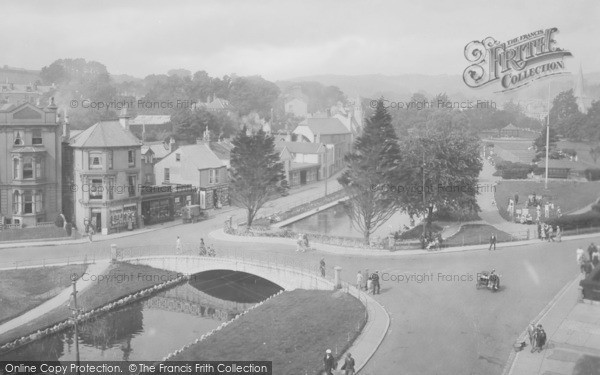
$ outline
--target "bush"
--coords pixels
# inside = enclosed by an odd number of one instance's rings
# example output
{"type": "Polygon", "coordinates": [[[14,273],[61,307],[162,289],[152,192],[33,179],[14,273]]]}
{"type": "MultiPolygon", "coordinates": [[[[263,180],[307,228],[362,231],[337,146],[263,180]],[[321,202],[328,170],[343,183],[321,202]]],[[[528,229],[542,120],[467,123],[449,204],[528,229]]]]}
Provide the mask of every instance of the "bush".
{"type": "Polygon", "coordinates": [[[600,180],[600,169],[594,168],[589,168],[584,171],[585,176],[588,181],[595,181],[600,180]]]}
{"type": "Polygon", "coordinates": [[[558,218],[551,219],[547,221],[547,224],[554,226],[557,225],[561,227],[561,230],[569,230],[588,227],[600,226],[600,212],[594,210],[585,213],[574,215],[565,215],[558,218]]]}
{"type": "Polygon", "coordinates": [[[64,225],[64,220],[61,215],[57,215],[56,219],[55,220],[55,224],[57,227],[62,228],[64,225]]]}
{"type": "Polygon", "coordinates": [[[493,174],[497,176],[502,176],[503,179],[527,179],[527,175],[533,171],[534,167],[531,165],[522,163],[518,163],[507,161],[500,161],[496,165],[497,172],[493,174]]]}

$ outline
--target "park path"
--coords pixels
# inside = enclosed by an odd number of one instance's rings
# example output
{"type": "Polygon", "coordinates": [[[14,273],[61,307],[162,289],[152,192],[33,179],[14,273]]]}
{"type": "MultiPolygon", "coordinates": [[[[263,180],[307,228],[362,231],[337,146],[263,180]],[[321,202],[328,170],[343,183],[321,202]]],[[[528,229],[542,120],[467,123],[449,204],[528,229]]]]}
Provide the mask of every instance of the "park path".
{"type": "MultiPolygon", "coordinates": [[[[479,177],[480,193],[477,197],[478,203],[481,209],[479,215],[482,220],[474,223],[486,223],[492,225],[500,230],[510,234],[522,234],[529,229],[532,236],[536,233],[536,225],[528,225],[517,223],[508,222],[500,215],[494,195],[497,183],[501,178],[493,175],[495,169],[488,160],[483,159],[483,168],[479,177]]],[[[504,205],[504,202],[499,203],[504,205]]]]}
{"type": "MultiPolygon", "coordinates": [[[[38,306],[15,318],[1,325],[0,326],[0,335],[19,327],[61,306],[65,305],[69,302],[72,291],[72,286],[69,286],[56,296],[38,306]]],[[[110,261],[106,258],[88,266],[85,272],[89,275],[100,275],[106,272],[110,265],[110,261]]],[[[82,292],[91,286],[95,282],[96,278],[88,278],[84,280],[80,278],[76,283],[78,292],[82,292]]]]}

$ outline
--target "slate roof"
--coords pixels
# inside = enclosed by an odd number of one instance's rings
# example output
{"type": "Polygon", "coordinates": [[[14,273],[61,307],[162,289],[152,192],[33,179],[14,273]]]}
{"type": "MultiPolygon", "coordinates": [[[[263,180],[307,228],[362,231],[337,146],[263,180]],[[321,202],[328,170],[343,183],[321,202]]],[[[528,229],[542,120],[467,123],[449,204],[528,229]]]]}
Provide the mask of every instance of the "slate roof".
{"type": "Polygon", "coordinates": [[[180,154],[180,162],[183,170],[189,170],[191,169],[200,170],[224,167],[223,162],[217,157],[207,144],[193,144],[179,147],[165,159],[160,161],[168,160],[170,162],[175,162],[176,154],[180,154]]]}
{"type": "Polygon", "coordinates": [[[102,121],[95,124],[78,134],[70,138],[70,146],[78,148],[91,148],[114,147],[124,147],[141,146],[142,142],[134,135],[129,131],[125,129],[121,126],[120,122],[116,120],[110,121],[102,121]]]}
{"type": "Polygon", "coordinates": [[[311,130],[313,134],[329,135],[338,134],[352,134],[343,124],[339,119],[335,118],[308,118],[298,126],[307,126],[311,130]]]}
{"type": "Polygon", "coordinates": [[[168,146],[169,145],[164,142],[160,141],[156,141],[154,142],[144,142],[143,146],[142,147],[142,154],[147,153],[147,149],[151,149],[154,154],[155,158],[161,159],[165,157],[170,154],[168,146]]]}

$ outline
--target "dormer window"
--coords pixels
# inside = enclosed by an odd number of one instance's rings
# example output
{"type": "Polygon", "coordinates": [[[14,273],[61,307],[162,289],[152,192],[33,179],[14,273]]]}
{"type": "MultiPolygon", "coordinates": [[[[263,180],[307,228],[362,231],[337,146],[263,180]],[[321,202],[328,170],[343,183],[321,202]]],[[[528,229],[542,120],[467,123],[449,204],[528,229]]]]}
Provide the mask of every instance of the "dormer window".
{"type": "Polygon", "coordinates": [[[23,141],[22,136],[20,132],[21,131],[17,131],[16,133],[15,131],[14,141],[14,145],[19,145],[17,146],[23,145],[23,141]]]}
{"type": "Polygon", "coordinates": [[[181,159],[180,153],[176,153],[175,157],[176,155],[176,161],[180,161],[181,159]]]}

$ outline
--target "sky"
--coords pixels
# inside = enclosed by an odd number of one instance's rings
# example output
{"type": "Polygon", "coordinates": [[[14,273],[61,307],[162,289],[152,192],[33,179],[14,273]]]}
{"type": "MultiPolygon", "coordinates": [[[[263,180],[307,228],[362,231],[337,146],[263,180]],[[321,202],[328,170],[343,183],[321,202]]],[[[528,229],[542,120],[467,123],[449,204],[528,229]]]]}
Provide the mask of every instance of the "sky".
{"type": "Polygon", "coordinates": [[[575,56],[567,61],[568,70],[575,71],[581,63],[586,71],[600,71],[600,50],[597,46],[600,35],[600,0],[571,1],[546,0],[458,1],[272,0],[108,1],[68,0],[39,1],[5,0],[0,3],[0,49],[0,64],[37,70],[61,58],[83,58],[104,63],[111,74],[127,74],[142,78],[150,74],[165,74],[169,69],[183,68],[195,72],[204,69],[210,76],[236,75],[259,75],[271,80],[326,74],[354,75],[371,74],[398,75],[407,74],[460,75],[469,64],[464,57],[464,48],[469,42],[491,36],[500,41],[505,41],[536,30],[557,27],[556,41],[558,46],[570,51],[575,56]]]}

